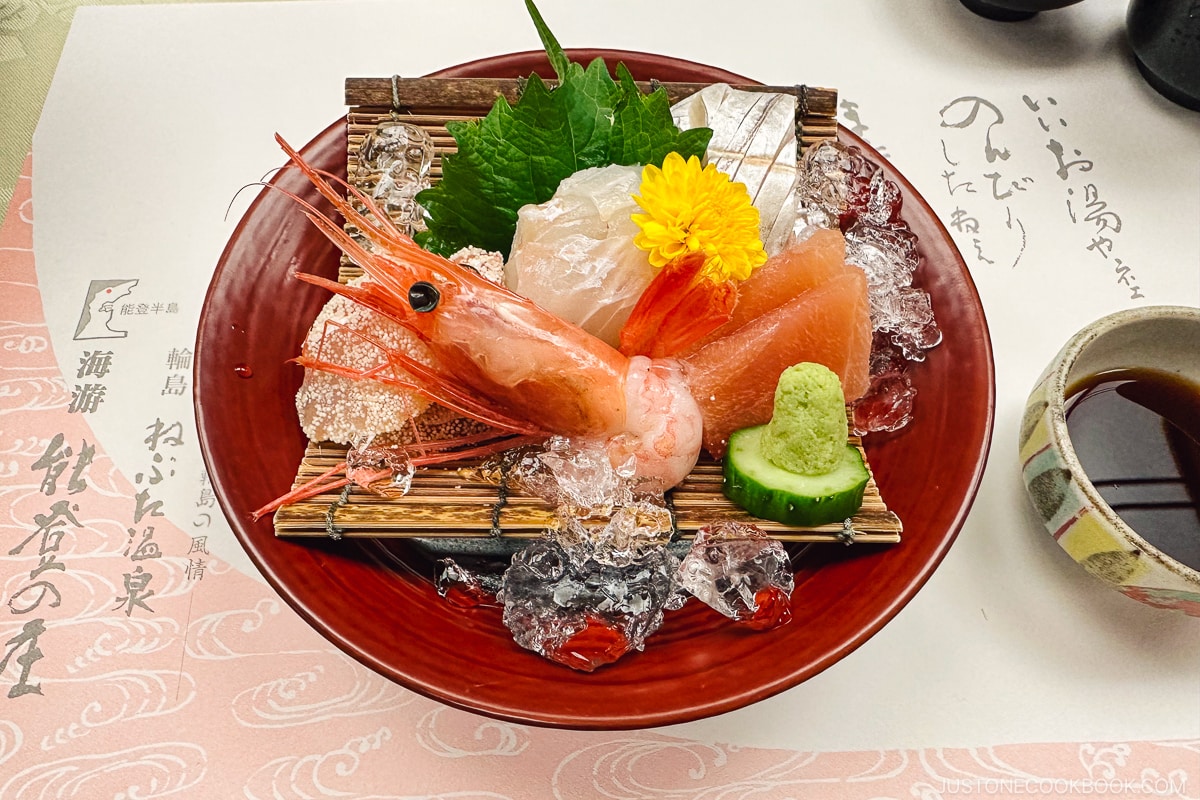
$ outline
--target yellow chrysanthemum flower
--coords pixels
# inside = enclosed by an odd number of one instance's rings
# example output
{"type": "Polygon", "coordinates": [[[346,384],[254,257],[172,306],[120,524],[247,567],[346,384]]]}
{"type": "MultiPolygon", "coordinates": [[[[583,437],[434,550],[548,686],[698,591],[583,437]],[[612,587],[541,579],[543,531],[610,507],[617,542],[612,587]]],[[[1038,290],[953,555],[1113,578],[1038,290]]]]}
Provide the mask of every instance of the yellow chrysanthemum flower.
{"type": "Polygon", "coordinates": [[[760,216],[744,184],[732,181],[713,164],[703,166],[695,155],[686,161],[677,153],[670,153],[660,168],[649,164],[643,169],[640,194],[632,197],[646,213],[632,215],[632,219],[641,229],[634,239],[636,245],[649,253],[650,264],[659,268],[689,253],[703,252],[706,258],[703,274],[714,281],[743,280],[767,259],[759,234],[760,216]]]}

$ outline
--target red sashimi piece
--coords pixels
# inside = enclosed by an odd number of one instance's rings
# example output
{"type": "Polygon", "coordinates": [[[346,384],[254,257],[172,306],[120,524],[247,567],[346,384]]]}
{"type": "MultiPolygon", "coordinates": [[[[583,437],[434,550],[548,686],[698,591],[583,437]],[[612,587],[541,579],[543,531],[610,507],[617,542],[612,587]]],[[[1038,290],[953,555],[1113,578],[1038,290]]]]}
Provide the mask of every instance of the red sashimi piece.
{"type": "Polygon", "coordinates": [[[620,332],[620,352],[627,356],[642,355],[652,358],[671,356],[692,347],[714,330],[728,322],[738,300],[738,289],[733,281],[718,282],[701,276],[707,259],[702,252],[680,258],[662,267],[645,289],[620,332]]]}
{"type": "Polygon", "coordinates": [[[808,239],[781,252],[753,271],[749,278],[739,284],[738,303],[730,320],[723,328],[727,331],[732,331],[789,301],[793,298],[828,281],[845,271],[845,239],[838,229],[819,229],[808,239]]]}
{"type": "Polygon", "coordinates": [[[851,268],[844,263],[845,241],[840,231],[835,229],[819,229],[809,238],[772,257],[752,272],[749,278],[738,284],[737,303],[729,320],[690,349],[694,350],[731,333],[745,324],[780,306],[801,294],[822,284],[851,268]]]}
{"type": "Polygon", "coordinates": [[[865,274],[855,268],[843,268],[842,273],[722,337],[703,346],[685,356],[687,380],[704,419],[703,445],[710,454],[719,458],[724,454],[729,436],[735,430],[769,421],[773,408],[774,389],[785,368],[804,361],[821,363],[839,375],[848,402],[862,395],[868,387],[871,328],[865,274]]]}

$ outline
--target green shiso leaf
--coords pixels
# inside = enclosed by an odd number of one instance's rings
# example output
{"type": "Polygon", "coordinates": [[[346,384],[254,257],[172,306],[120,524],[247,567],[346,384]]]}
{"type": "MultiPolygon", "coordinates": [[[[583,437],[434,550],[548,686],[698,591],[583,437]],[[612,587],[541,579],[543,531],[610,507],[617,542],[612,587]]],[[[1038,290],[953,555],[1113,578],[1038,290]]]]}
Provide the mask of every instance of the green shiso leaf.
{"type": "Polygon", "coordinates": [[[617,72],[621,96],[614,109],[613,125],[609,134],[608,161],[614,164],[653,164],[659,167],[670,152],[678,152],[686,159],[692,155],[703,158],[713,131],[708,128],[697,128],[681,132],[673,123],[669,102],[665,89],[660,88],[647,95],[641,94],[625,64],[617,64],[617,72]]]}
{"type": "Polygon", "coordinates": [[[419,237],[423,247],[446,256],[469,244],[508,255],[520,207],[549,200],[563,179],[584,168],[614,165],[654,164],[659,166],[669,152],[703,157],[712,132],[705,127],[682,132],[674,125],[665,89],[642,95],[624,64],[617,67],[618,80],[613,80],[601,58],[585,67],[569,60],[531,1],[525,2],[560,84],[552,90],[539,76],[531,75],[518,102],[514,105],[499,97],[486,117],[479,121],[452,123],[447,126],[459,149],[442,160],[442,181],[416,195],[428,216],[428,230],[419,237]]]}
{"type": "Polygon", "coordinates": [[[536,6],[531,0],[526,0],[525,5],[545,50],[548,58],[557,76],[561,79],[565,78],[571,65],[558,41],[548,27],[536,6]]]}

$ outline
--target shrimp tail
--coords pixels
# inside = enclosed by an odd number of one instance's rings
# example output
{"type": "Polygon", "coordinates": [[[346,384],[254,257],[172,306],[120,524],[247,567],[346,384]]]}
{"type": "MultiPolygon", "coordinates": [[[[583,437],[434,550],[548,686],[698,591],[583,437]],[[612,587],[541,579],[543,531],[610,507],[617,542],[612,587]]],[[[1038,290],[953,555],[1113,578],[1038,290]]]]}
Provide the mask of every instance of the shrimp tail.
{"type": "Polygon", "coordinates": [[[713,281],[702,274],[706,258],[701,252],[676,259],[662,268],[643,292],[620,333],[620,351],[627,356],[642,355],[652,358],[668,357],[683,352],[730,319],[737,301],[737,287],[732,281],[713,281]]]}

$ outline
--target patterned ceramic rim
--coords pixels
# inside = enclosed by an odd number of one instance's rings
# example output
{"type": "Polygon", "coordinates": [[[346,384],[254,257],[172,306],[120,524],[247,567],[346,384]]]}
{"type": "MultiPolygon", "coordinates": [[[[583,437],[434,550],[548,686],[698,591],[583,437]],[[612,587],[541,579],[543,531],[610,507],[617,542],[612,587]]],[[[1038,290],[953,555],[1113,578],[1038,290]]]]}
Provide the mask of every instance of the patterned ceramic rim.
{"type": "Polygon", "coordinates": [[[1135,531],[1104,501],[1080,464],[1068,432],[1065,411],[1068,377],[1083,353],[1101,338],[1119,329],[1174,323],[1194,326],[1200,337],[1200,308],[1178,306],[1153,306],[1117,312],[1091,323],[1070,339],[1044,372],[1030,396],[1021,428],[1020,453],[1024,483],[1049,531],[1062,547],[1092,575],[1108,582],[1127,595],[1155,607],[1182,611],[1193,616],[1200,616],[1200,573],[1150,544],[1135,531]],[[1107,538],[1115,549],[1102,549],[1097,543],[1107,538]],[[1058,493],[1050,498],[1058,504],[1046,501],[1051,489],[1058,493]]]}

